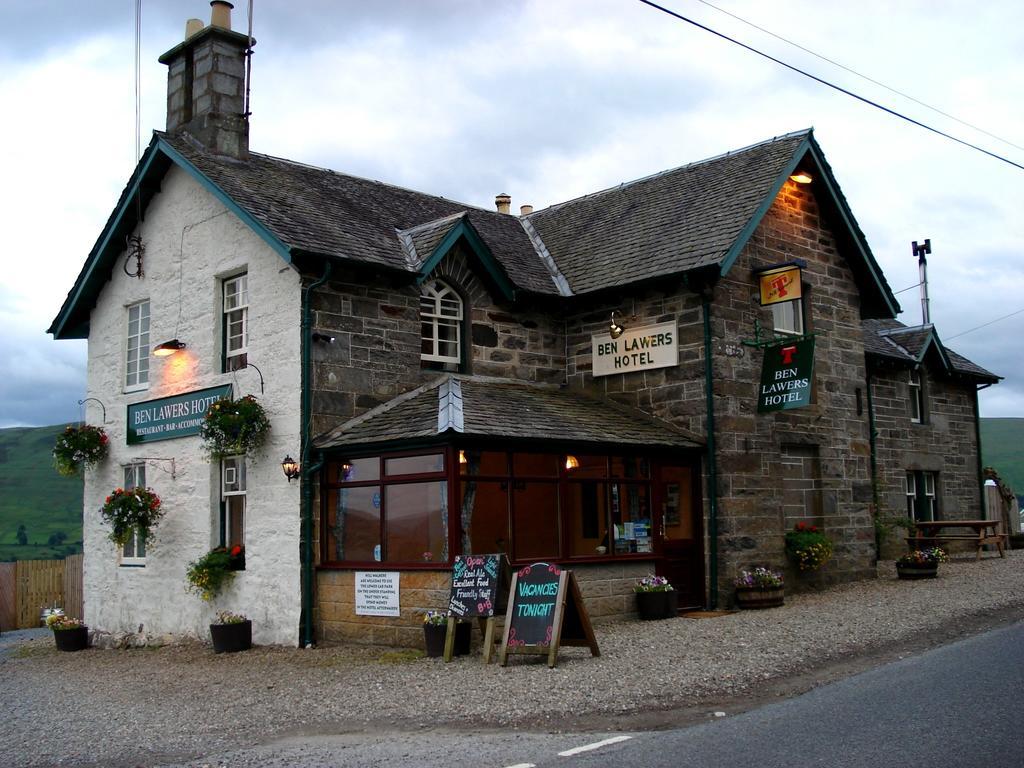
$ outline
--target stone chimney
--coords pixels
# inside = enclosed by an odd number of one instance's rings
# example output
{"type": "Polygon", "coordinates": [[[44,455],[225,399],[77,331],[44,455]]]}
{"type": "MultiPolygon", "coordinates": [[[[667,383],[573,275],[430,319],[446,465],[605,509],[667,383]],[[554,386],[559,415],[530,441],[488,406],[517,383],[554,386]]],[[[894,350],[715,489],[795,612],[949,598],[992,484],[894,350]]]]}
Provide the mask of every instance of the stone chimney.
{"type": "Polygon", "coordinates": [[[523,204],[520,208],[520,216],[526,216],[532,213],[534,209],[533,205],[527,204],[523,204]]]}
{"type": "Polygon", "coordinates": [[[509,214],[511,205],[511,196],[504,193],[496,195],[495,202],[497,212],[504,214],[509,214]]]}
{"type": "Polygon", "coordinates": [[[168,65],[167,114],[166,131],[173,134],[189,134],[214,153],[244,159],[248,156],[248,117],[245,113],[245,86],[246,50],[256,42],[245,35],[231,30],[231,3],[221,0],[212,0],[211,25],[203,27],[200,21],[191,18],[186,24],[186,39],[160,57],[159,62],[168,65]]]}

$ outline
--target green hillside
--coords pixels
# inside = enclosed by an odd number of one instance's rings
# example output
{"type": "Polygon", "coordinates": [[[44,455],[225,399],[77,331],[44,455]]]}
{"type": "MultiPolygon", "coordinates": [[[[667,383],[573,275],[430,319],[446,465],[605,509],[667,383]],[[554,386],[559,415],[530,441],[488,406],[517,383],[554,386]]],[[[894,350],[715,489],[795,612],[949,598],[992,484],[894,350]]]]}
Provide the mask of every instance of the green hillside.
{"type": "Polygon", "coordinates": [[[1018,497],[1024,495],[1024,418],[981,418],[983,465],[994,467],[1003,481],[1009,485],[1018,497]]]}
{"type": "Polygon", "coordinates": [[[56,559],[82,551],[82,513],[83,485],[80,477],[61,477],[53,467],[51,452],[56,438],[65,425],[43,427],[0,429],[0,561],[36,559],[56,559]],[[18,528],[23,525],[27,544],[18,544],[18,528]]]}

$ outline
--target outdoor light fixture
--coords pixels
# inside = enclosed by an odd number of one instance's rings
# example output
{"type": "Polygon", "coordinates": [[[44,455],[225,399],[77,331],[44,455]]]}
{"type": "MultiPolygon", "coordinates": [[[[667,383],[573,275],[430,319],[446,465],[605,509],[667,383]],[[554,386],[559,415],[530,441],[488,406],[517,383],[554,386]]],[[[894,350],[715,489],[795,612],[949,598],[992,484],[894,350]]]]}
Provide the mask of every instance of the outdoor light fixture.
{"type": "Polygon", "coordinates": [[[565,468],[568,472],[579,467],[579,462],[578,458],[573,455],[566,455],[565,468]]]}
{"type": "Polygon", "coordinates": [[[625,330],[623,326],[616,322],[615,317],[615,311],[613,310],[611,314],[611,318],[609,326],[609,333],[612,339],[616,339],[620,337],[625,330]]]}
{"type": "Polygon", "coordinates": [[[335,337],[330,335],[318,332],[312,332],[312,340],[315,342],[321,342],[329,344],[333,344],[335,341],[335,337]]]}
{"type": "Polygon", "coordinates": [[[300,465],[289,455],[287,455],[281,463],[282,469],[289,482],[293,479],[297,479],[300,475],[300,465]]]}
{"type": "Polygon", "coordinates": [[[795,183],[804,185],[809,184],[813,181],[813,177],[807,172],[802,170],[798,170],[789,177],[795,183]]]}
{"type": "Polygon", "coordinates": [[[152,355],[156,357],[166,357],[174,354],[186,348],[186,344],[175,338],[157,345],[153,350],[152,355]]]}

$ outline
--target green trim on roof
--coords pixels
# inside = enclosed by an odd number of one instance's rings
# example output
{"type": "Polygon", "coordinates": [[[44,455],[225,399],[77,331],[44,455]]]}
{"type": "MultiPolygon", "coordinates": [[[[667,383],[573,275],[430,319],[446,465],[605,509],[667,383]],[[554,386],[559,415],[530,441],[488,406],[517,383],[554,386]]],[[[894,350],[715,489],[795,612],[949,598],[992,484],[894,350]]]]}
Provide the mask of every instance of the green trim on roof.
{"type": "Polygon", "coordinates": [[[210,179],[166,142],[162,139],[158,139],[157,148],[165,154],[176,164],[192,176],[195,180],[256,233],[264,242],[288,263],[292,262],[291,248],[285,244],[274,235],[259,221],[238,204],[210,179]]]}
{"type": "Polygon", "coordinates": [[[233,200],[219,187],[159,136],[154,137],[135,169],[127,187],[101,233],[73,287],[48,331],[55,339],[86,338],[88,334],[88,316],[96,297],[108,279],[116,258],[123,248],[122,242],[126,232],[133,231],[145,214],[138,216],[137,200],[143,196],[143,210],[153,195],[145,198],[146,187],[157,187],[152,182],[155,175],[162,178],[171,162],[181,168],[257,234],[272,249],[288,263],[292,261],[291,249],[270,232],[267,228],[233,200]]]}
{"type": "Polygon", "coordinates": [[[881,275],[881,271],[853,218],[844,197],[838,190],[838,186],[824,157],[813,138],[813,132],[809,131],[772,185],[768,194],[758,207],[755,213],[741,231],[721,262],[719,270],[723,277],[731,269],[775,200],[786,181],[802,162],[806,153],[810,155],[820,175],[819,177],[840,215],[843,223],[868,270],[869,274],[892,317],[899,313],[900,307],[881,275]]]}
{"type": "Polygon", "coordinates": [[[463,238],[494,281],[505,298],[510,301],[515,300],[515,288],[489,249],[470,222],[462,217],[448,232],[420,268],[416,281],[420,285],[427,280],[430,274],[448,253],[463,238]]]}

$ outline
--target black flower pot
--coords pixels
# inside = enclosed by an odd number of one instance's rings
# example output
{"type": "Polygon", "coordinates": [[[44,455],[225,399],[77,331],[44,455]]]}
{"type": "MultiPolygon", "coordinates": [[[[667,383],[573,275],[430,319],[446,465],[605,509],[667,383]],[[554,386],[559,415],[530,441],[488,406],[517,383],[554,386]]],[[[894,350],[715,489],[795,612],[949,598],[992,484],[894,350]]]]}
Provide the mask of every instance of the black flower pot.
{"type": "Polygon", "coordinates": [[[897,562],[896,566],[899,579],[907,580],[928,579],[933,579],[937,577],[938,563],[902,564],[897,562]]]}
{"type": "Polygon", "coordinates": [[[88,646],[88,629],[85,625],[74,629],[56,630],[53,632],[57,649],[61,651],[71,652],[85,650],[88,646]]]}
{"type": "MultiPolygon", "coordinates": [[[[426,653],[427,657],[443,657],[447,629],[447,625],[424,624],[424,632],[426,653]]],[[[455,639],[453,652],[454,656],[468,655],[470,649],[471,635],[471,622],[457,622],[455,630],[455,639]]]]}
{"type": "Polygon", "coordinates": [[[675,590],[635,592],[638,617],[643,620],[658,620],[676,617],[678,613],[678,594],[675,590]]]}
{"type": "Polygon", "coordinates": [[[227,624],[211,624],[210,629],[214,653],[229,653],[247,650],[251,648],[252,626],[251,619],[242,622],[227,624]]]}
{"type": "Polygon", "coordinates": [[[784,602],[784,588],[736,587],[736,602],[738,607],[742,609],[763,609],[782,606],[784,602]]]}

